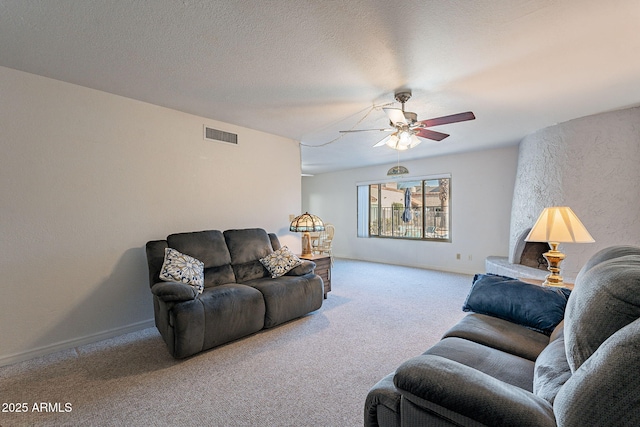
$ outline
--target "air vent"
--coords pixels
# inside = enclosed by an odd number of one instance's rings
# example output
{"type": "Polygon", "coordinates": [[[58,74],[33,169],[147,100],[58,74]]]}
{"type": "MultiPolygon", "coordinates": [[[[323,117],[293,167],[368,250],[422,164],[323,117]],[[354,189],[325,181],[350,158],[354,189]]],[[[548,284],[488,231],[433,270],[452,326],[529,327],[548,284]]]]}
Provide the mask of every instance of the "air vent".
{"type": "Polygon", "coordinates": [[[218,142],[222,142],[237,145],[238,141],[237,134],[235,134],[215,129],[204,126],[204,140],[210,140],[218,142]]]}

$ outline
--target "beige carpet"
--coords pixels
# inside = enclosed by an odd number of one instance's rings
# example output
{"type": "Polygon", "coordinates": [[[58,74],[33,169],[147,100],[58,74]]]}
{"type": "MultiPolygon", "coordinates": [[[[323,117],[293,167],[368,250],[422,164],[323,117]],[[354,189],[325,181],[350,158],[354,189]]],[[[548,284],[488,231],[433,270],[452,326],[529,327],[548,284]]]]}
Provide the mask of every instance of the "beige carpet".
{"type": "Polygon", "coordinates": [[[471,276],[348,260],[336,260],[333,270],[332,291],[320,310],[276,328],[261,332],[186,360],[176,361],[170,357],[157,331],[152,328],[93,344],[0,368],[0,398],[4,410],[16,410],[16,404],[26,403],[26,412],[0,412],[0,426],[169,426],[362,426],[365,397],[369,388],[405,360],[423,352],[463,315],[461,307],[471,284],[471,276]]]}

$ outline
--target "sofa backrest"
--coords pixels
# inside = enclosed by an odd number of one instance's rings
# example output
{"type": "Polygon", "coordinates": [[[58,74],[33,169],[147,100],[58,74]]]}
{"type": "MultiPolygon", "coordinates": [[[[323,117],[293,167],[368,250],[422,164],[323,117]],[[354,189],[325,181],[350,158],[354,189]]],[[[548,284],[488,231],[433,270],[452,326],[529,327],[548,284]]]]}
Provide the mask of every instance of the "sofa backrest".
{"type": "Polygon", "coordinates": [[[166,240],[159,240],[149,241],[146,245],[146,251],[149,270],[149,282],[151,287],[160,281],[159,276],[163,264],[165,248],[169,247],[204,262],[204,288],[229,283],[241,283],[258,278],[266,277],[270,274],[258,260],[281,247],[278,237],[272,233],[267,234],[265,230],[257,228],[252,229],[230,230],[223,232],[214,230],[170,234],[166,240]]]}
{"type": "Polygon", "coordinates": [[[555,397],[554,410],[558,425],[640,425],[640,382],[637,377],[640,370],[640,248],[627,246],[613,246],[596,253],[579,273],[572,293],[568,301],[565,316],[565,352],[572,374],[555,397]]]}
{"type": "Polygon", "coordinates": [[[271,242],[272,248],[275,251],[281,248],[281,245],[277,236],[275,233],[269,233],[268,235],[271,242]]]}
{"type": "Polygon", "coordinates": [[[209,230],[205,231],[181,233],[172,234],[167,237],[167,246],[180,252],[198,259],[204,263],[204,284],[205,288],[222,284],[237,282],[231,264],[231,258],[222,232],[217,230],[209,230]]]}
{"type": "Polygon", "coordinates": [[[147,242],[146,247],[146,252],[148,265],[149,279],[149,284],[151,288],[152,286],[160,281],[159,276],[164,260],[165,249],[168,247],[166,240],[155,240],[147,242]]]}
{"type": "Polygon", "coordinates": [[[640,253],[640,248],[629,245],[618,245],[612,246],[599,251],[590,258],[580,270],[576,278],[576,282],[582,282],[582,276],[593,267],[607,260],[617,258],[628,255],[636,255],[640,253]]]}
{"type": "Polygon", "coordinates": [[[561,388],[556,397],[554,404],[554,412],[558,426],[640,426],[640,382],[637,377],[640,370],[640,319],[636,319],[613,334],[599,346],[586,362],[581,365],[561,388]]]}
{"type": "Polygon", "coordinates": [[[603,342],[620,329],[640,318],[640,247],[613,246],[596,253],[580,272],[568,301],[565,316],[565,341],[568,362],[574,372],[592,355],[603,342]]]}
{"type": "Polygon", "coordinates": [[[273,249],[270,237],[264,229],[256,228],[251,229],[242,229],[228,230],[224,232],[225,241],[230,254],[231,264],[237,283],[243,283],[250,280],[266,277],[269,277],[269,273],[259,260],[271,253],[273,249]]]}

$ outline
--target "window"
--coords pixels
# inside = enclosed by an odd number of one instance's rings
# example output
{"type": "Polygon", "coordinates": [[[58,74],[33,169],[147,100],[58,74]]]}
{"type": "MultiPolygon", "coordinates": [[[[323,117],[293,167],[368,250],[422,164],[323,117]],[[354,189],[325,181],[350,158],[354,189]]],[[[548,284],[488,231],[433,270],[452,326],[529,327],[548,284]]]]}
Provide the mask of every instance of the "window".
{"type": "Polygon", "coordinates": [[[450,184],[451,178],[447,176],[440,176],[423,179],[362,184],[358,186],[358,237],[400,238],[404,239],[442,241],[451,241],[450,228],[450,184]]]}

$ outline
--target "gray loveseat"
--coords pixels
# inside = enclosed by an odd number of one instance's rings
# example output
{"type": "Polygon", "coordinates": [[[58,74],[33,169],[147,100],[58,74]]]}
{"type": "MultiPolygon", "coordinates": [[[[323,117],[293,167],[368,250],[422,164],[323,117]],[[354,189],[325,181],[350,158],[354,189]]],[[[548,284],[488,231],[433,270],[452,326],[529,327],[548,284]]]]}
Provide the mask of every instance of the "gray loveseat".
{"type": "Polygon", "coordinates": [[[277,236],[257,228],[223,231],[214,230],[173,234],[162,240],[149,241],[146,245],[150,285],[153,296],[155,323],[168,347],[170,353],[176,358],[184,358],[256,332],[264,328],[270,328],[299,317],[320,308],[323,301],[323,283],[321,278],[314,273],[315,263],[306,260],[281,277],[273,278],[259,260],[281,248],[277,236]],[[200,295],[192,286],[176,281],[164,281],[159,278],[165,255],[165,251],[168,247],[201,261],[204,265],[204,289],[200,295]]]}
{"type": "MultiPolygon", "coordinates": [[[[580,272],[567,302],[563,320],[554,328],[543,332],[534,331],[530,324],[522,325],[504,318],[530,315],[536,309],[526,303],[523,311],[519,303],[492,314],[470,313],[444,335],[443,339],[424,353],[405,362],[371,389],[365,402],[365,426],[610,426],[640,426],[640,248],[629,246],[615,246],[603,250],[593,256],[580,272]]],[[[466,303],[473,297],[475,282],[466,303]]],[[[511,282],[509,286],[524,287],[511,282]]]]}

